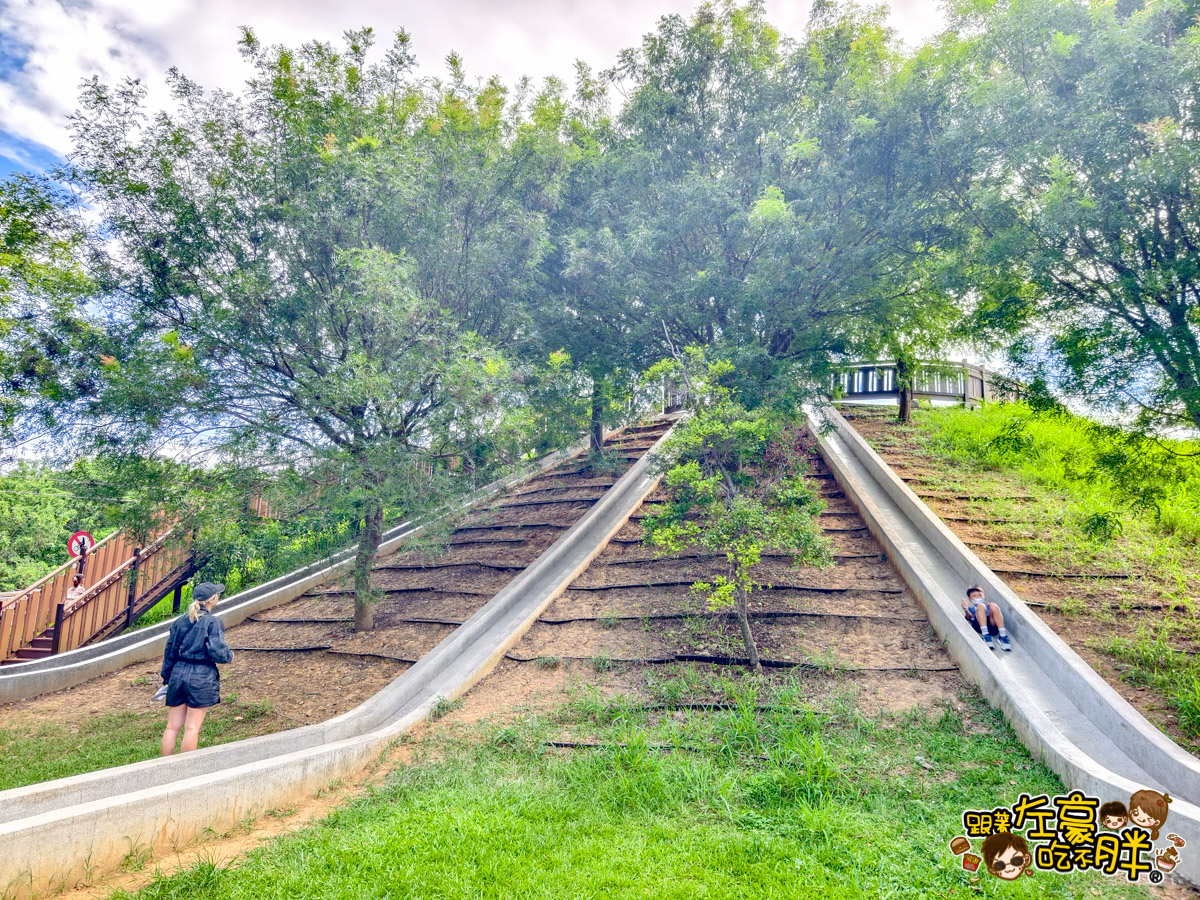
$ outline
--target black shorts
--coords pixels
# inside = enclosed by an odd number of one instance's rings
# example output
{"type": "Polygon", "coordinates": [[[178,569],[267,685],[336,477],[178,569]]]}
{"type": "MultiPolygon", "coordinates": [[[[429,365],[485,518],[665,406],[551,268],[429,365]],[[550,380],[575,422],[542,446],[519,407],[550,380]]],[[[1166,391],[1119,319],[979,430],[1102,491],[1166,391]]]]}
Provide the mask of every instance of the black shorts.
{"type": "Polygon", "coordinates": [[[180,661],[172,667],[165,703],[167,707],[186,705],[192,708],[203,708],[213,706],[220,702],[219,692],[220,680],[219,673],[215,665],[198,664],[180,661]]]}

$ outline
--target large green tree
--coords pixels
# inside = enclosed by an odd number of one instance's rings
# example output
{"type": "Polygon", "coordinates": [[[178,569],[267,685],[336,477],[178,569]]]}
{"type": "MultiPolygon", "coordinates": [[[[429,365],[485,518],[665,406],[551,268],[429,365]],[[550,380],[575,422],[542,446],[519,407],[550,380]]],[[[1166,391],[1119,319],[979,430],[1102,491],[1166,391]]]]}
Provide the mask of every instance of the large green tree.
{"type": "Polygon", "coordinates": [[[574,371],[590,394],[587,398],[590,441],[593,451],[602,449],[605,423],[621,400],[626,400],[639,372],[661,356],[661,330],[643,299],[644,283],[629,257],[623,218],[625,191],[640,190],[640,181],[630,178],[630,152],[615,130],[607,100],[606,84],[582,64],[578,64],[575,100],[569,107],[564,132],[564,153],[567,163],[560,201],[550,219],[552,245],[542,263],[538,299],[534,307],[536,341],[531,346],[542,355],[560,348],[569,353],[574,371]]]}
{"type": "Polygon", "coordinates": [[[952,7],[952,28],[939,49],[944,58],[959,57],[951,115],[935,139],[970,161],[970,181],[953,178],[946,182],[970,213],[979,239],[976,259],[981,280],[977,323],[983,331],[997,329],[1001,342],[1023,337],[1016,346],[1061,367],[1060,388],[1093,403],[1139,411],[1146,425],[1179,424],[1200,427],[1200,210],[1196,190],[1200,164],[1200,8],[1186,0],[1104,3],[1081,0],[1003,0],[994,4],[960,3],[952,7]]]}
{"type": "Polygon", "coordinates": [[[892,345],[923,347],[950,334],[956,319],[955,286],[945,279],[955,242],[954,211],[929,190],[928,134],[882,11],[818,3],[801,41],[787,40],[766,22],[762,4],[706,3],[693,17],[667,16],[639,47],[625,51],[607,77],[628,97],[618,117],[613,152],[624,160],[620,178],[603,187],[603,208],[616,211],[607,227],[621,252],[607,255],[625,267],[620,276],[637,303],[638,314],[686,342],[717,346],[733,363],[742,398],[751,405],[783,392],[793,402],[799,386],[820,391],[833,364],[892,345]]]}
{"type": "Polygon", "coordinates": [[[0,183],[0,439],[27,439],[55,424],[56,416],[74,397],[92,390],[95,367],[79,366],[81,353],[97,352],[99,333],[89,323],[83,307],[95,286],[86,264],[86,236],[72,197],[51,179],[17,175],[0,183]]]}
{"type": "Polygon", "coordinates": [[[337,476],[324,494],[344,506],[347,496],[362,521],[356,570],[356,630],[373,625],[369,574],[388,506],[417,511],[439,497],[433,473],[445,459],[469,452],[494,422],[508,368],[487,338],[502,336],[514,318],[504,312],[540,253],[539,212],[527,200],[552,179],[555,124],[504,103],[504,92],[493,82],[480,91],[465,88],[455,70],[451,84],[427,87],[413,79],[406,35],[400,34],[379,64],[369,64],[370,32],[348,33],[344,50],[314,42],[297,50],[263,46],[247,31],[242,46],[257,72],[242,96],[207,92],[177,73],[171,74],[176,110],[149,114],[139,85],[88,85],[76,124],[78,181],[118,242],[119,287],[107,304],[123,331],[123,346],[105,366],[104,388],[91,413],[109,424],[104,439],[134,448],[195,446],[241,467],[285,466],[337,476]]]}

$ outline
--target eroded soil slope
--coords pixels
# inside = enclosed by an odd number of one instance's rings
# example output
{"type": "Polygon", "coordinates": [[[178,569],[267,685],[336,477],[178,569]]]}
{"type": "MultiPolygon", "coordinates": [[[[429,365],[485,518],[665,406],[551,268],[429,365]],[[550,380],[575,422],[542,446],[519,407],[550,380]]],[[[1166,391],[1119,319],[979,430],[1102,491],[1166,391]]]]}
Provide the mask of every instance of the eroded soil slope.
{"type": "MultiPolygon", "coordinates": [[[[544,614],[499,668],[465,697],[463,715],[472,719],[516,709],[550,709],[578,690],[597,690],[658,700],[657,686],[687,670],[695,671],[695,700],[720,693],[713,686],[745,653],[736,624],[725,612],[716,613],[691,594],[690,585],[724,572],[725,559],[694,551],[659,556],[642,542],[641,518],[668,494],[660,486],[594,562],[544,614]]],[[[767,555],[759,580],[772,586],[752,595],[751,623],[770,677],[786,674],[802,678],[818,705],[836,695],[870,712],[955,705],[966,685],[934,633],[922,609],[883,556],[882,550],[814,453],[813,474],[826,505],[820,520],[835,549],[835,566],[823,569],[796,566],[789,555],[767,555]]]]}

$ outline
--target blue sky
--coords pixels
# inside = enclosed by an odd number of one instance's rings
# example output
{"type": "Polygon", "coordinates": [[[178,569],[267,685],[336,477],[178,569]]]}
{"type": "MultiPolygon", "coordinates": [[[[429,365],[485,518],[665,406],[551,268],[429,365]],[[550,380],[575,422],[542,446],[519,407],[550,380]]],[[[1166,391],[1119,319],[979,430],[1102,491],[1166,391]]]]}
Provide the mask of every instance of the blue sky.
{"type": "MultiPolygon", "coordinates": [[[[94,75],[109,84],[128,76],[142,79],[154,107],[168,104],[163,75],[173,65],[205,87],[236,90],[249,74],[235,47],[241,25],[249,25],[267,43],[297,44],[312,39],[337,40],[344,30],[370,24],[384,44],[399,26],[412,34],[419,65],[426,74],[442,73],[445,56],[453,49],[462,55],[471,74],[485,77],[496,73],[509,85],[525,74],[539,81],[552,74],[570,81],[577,57],[599,69],[611,65],[620,49],[635,44],[664,14],[693,12],[700,0],[451,0],[418,3],[407,0],[256,0],[252,5],[240,0],[0,0],[0,178],[20,170],[42,171],[58,163],[70,149],[69,116],[75,108],[80,82],[94,75]]],[[[941,27],[942,17],[937,0],[894,0],[891,23],[906,41],[919,42],[941,27]]],[[[765,0],[769,20],[787,34],[800,35],[807,17],[810,0],[765,0]]]]}
{"type": "MultiPolygon", "coordinates": [[[[49,148],[11,133],[5,128],[0,128],[0,178],[6,177],[14,171],[49,168],[58,160],[57,154],[49,148]]],[[[0,82],[12,83],[20,80],[30,48],[3,29],[0,33],[0,82]]]]}

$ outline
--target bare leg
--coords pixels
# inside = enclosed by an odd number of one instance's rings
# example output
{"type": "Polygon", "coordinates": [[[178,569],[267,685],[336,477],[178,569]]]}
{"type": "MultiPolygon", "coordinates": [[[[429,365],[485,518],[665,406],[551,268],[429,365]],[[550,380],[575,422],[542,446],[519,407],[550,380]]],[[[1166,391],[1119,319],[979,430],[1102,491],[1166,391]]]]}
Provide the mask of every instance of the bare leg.
{"type": "Polygon", "coordinates": [[[977,604],[975,607],[975,613],[976,619],[980,627],[981,632],[984,636],[988,634],[987,613],[987,607],[983,604],[977,604]]]}
{"type": "Polygon", "coordinates": [[[1004,629],[1005,627],[1004,619],[1000,607],[995,603],[990,603],[989,607],[992,619],[999,629],[1004,629]]]}
{"type": "Polygon", "coordinates": [[[168,756],[174,754],[179,731],[184,725],[188,709],[185,704],[168,708],[168,718],[167,725],[162,738],[161,747],[161,756],[168,756]]]}
{"type": "Polygon", "coordinates": [[[199,733],[209,707],[199,708],[192,708],[187,708],[182,742],[179,752],[187,752],[197,749],[199,733]]]}

